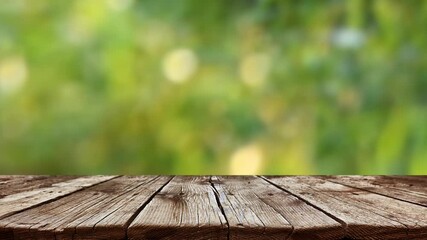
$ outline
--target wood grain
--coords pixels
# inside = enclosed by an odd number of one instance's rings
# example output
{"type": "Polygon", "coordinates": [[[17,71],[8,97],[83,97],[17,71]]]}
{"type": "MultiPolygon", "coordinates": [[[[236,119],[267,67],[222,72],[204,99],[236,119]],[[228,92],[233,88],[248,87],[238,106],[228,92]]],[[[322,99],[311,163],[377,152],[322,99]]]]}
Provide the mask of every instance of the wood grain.
{"type": "Polygon", "coordinates": [[[427,228],[426,224],[427,208],[401,201],[395,199],[326,181],[320,178],[312,177],[281,177],[277,178],[272,177],[268,178],[274,183],[301,198],[314,205],[345,223],[348,237],[359,239],[427,239],[427,228]]]}
{"type": "Polygon", "coordinates": [[[171,178],[163,177],[145,176],[147,177],[122,177],[111,180],[89,188],[58,200],[9,217],[0,221],[0,226],[7,230],[13,231],[14,237],[20,239],[35,238],[56,239],[122,239],[126,237],[126,231],[128,222],[141,206],[160,188],[171,178]],[[114,223],[113,227],[109,228],[107,223],[114,223]]]}
{"type": "Polygon", "coordinates": [[[129,239],[227,239],[227,227],[226,220],[221,211],[217,203],[214,191],[209,181],[209,177],[175,177],[163,190],[154,197],[135,219],[130,226],[128,232],[129,239]]]}
{"type": "Polygon", "coordinates": [[[4,197],[0,199],[0,218],[3,218],[12,214],[29,208],[45,202],[51,201],[74,192],[82,189],[114,178],[114,176],[89,176],[74,179],[67,181],[53,184],[47,187],[43,187],[29,191],[12,194],[4,197]]]}
{"type": "Polygon", "coordinates": [[[62,176],[0,176],[0,240],[27,239],[89,240],[166,239],[237,239],[344,240],[355,239],[386,240],[427,239],[427,177],[423,176],[231,176],[92,176],[83,177],[62,176]]]}
{"type": "Polygon", "coordinates": [[[375,193],[413,203],[421,205],[427,207],[427,178],[424,179],[419,177],[416,178],[412,177],[401,177],[379,176],[330,176],[323,178],[330,181],[348,186],[353,187],[375,193]]]}
{"type": "Polygon", "coordinates": [[[45,187],[49,187],[53,184],[73,179],[78,177],[72,176],[52,176],[30,175],[11,175],[9,176],[0,176],[0,199],[9,195],[16,194],[16,193],[29,191],[45,187]]]}
{"type": "Polygon", "coordinates": [[[133,219],[151,199],[159,191],[173,178],[165,175],[159,177],[125,177],[117,180],[123,181],[123,183],[133,187],[126,192],[113,198],[109,197],[104,203],[95,208],[93,208],[89,214],[90,217],[77,225],[73,224],[67,227],[75,228],[75,233],[72,239],[123,239],[127,234],[127,228],[133,219]]]}
{"type": "Polygon", "coordinates": [[[223,208],[230,227],[230,239],[307,239],[307,237],[314,240],[321,239],[339,239],[345,236],[342,225],[322,212],[316,209],[290,194],[283,191],[263,180],[259,178],[251,176],[239,177],[213,177],[212,182],[218,193],[221,205],[223,208]]]}

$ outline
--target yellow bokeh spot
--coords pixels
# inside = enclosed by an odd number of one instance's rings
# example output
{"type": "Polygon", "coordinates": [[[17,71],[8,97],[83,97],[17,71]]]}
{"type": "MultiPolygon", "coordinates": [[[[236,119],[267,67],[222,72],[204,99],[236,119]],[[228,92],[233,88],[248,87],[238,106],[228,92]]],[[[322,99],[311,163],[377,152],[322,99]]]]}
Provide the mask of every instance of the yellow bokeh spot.
{"type": "Polygon", "coordinates": [[[258,53],[252,54],[244,57],[240,64],[239,73],[241,80],[246,84],[250,86],[257,86],[263,83],[267,77],[270,70],[270,58],[268,54],[264,53],[258,53]]]}
{"type": "Polygon", "coordinates": [[[193,51],[189,49],[177,49],[172,51],[167,54],[163,61],[163,72],[166,78],[172,82],[181,83],[186,81],[194,74],[197,69],[198,65],[198,61],[197,57],[193,51]]]}
{"type": "Polygon", "coordinates": [[[259,174],[261,170],[263,161],[263,153],[261,148],[255,144],[251,144],[253,145],[248,145],[238,149],[234,152],[231,158],[230,167],[230,174],[237,175],[252,175],[259,174]]]}
{"type": "Polygon", "coordinates": [[[0,61],[0,93],[12,93],[20,89],[24,84],[27,78],[27,66],[26,62],[24,58],[19,56],[14,56],[0,61]]]}

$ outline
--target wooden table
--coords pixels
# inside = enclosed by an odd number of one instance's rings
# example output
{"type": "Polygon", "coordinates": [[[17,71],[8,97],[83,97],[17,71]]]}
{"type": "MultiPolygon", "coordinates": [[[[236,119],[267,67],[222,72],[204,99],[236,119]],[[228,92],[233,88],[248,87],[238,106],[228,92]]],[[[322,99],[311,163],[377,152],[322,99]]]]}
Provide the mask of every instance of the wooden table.
{"type": "Polygon", "coordinates": [[[320,176],[316,177],[300,176],[287,177],[261,176],[174,176],[0,176],[0,239],[309,239],[427,239],[427,177],[351,176],[320,176]]]}

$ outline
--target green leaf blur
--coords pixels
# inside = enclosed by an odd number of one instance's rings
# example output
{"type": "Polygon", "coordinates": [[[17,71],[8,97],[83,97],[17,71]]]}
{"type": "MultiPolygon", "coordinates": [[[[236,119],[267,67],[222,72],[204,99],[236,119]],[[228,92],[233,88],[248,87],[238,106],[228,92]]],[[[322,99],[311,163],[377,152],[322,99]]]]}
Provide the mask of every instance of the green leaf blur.
{"type": "Polygon", "coordinates": [[[0,174],[301,174],[427,174],[427,167],[427,1],[361,0],[338,1],[222,0],[1,0],[0,5],[0,174]]]}

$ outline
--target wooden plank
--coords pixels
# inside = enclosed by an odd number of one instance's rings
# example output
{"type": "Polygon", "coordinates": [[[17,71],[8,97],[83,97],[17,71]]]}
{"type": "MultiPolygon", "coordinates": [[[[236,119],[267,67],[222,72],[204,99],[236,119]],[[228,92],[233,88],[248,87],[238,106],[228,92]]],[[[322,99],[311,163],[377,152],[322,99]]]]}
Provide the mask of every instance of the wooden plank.
{"type": "Polygon", "coordinates": [[[324,179],[337,183],[356,188],[387,196],[401,200],[421,205],[427,207],[427,181],[417,178],[381,176],[329,176],[324,178],[324,179]]]}
{"type": "Polygon", "coordinates": [[[227,239],[227,227],[226,220],[217,204],[214,190],[210,184],[209,177],[176,177],[158,194],[157,194],[139,214],[131,224],[128,230],[128,238],[133,240],[138,239],[227,239]]]}
{"type": "Polygon", "coordinates": [[[22,192],[31,191],[40,188],[49,187],[53,184],[73,179],[78,178],[74,176],[52,176],[30,175],[14,175],[6,176],[2,175],[4,176],[0,176],[0,199],[6,196],[22,192]]]}
{"type": "Polygon", "coordinates": [[[426,239],[425,228],[415,226],[415,222],[421,223],[423,219],[425,208],[415,205],[395,200],[379,195],[333,183],[318,178],[310,177],[267,177],[268,180],[285,190],[293,194],[333,216],[346,224],[347,236],[352,239],[426,239]],[[420,215],[411,211],[420,210],[420,215]],[[410,215],[405,217],[402,213],[406,213],[410,215]],[[406,224],[410,224],[412,228],[408,228],[406,224]],[[398,210],[399,207],[403,209],[398,210]],[[403,220],[405,224],[401,223],[403,220]]]}
{"type": "Polygon", "coordinates": [[[255,184],[250,184],[255,180],[251,177],[241,177],[237,179],[237,183],[231,178],[219,177],[221,178],[214,177],[212,182],[218,194],[220,203],[223,209],[229,225],[229,238],[232,239],[260,239],[264,238],[279,239],[285,239],[291,235],[293,229],[290,223],[278,212],[271,206],[260,200],[257,196],[255,192],[261,189],[255,184]],[[251,186],[247,188],[249,183],[251,186]]]}
{"type": "Polygon", "coordinates": [[[415,177],[413,176],[363,176],[354,175],[350,176],[325,176],[324,179],[341,179],[344,181],[348,181],[352,180],[357,181],[362,181],[366,183],[372,185],[376,185],[371,187],[375,187],[390,188],[402,190],[410,192],[415,192],[423,196],[427,195],[427,177],[423,177],[419,176],[415,177]]]}
{"type": "Polygon", "coordinates": [[[322,182],[318,180],[317,186],[319,190],[330,191],[335,188],[344,188],[343,192],[339,194],[340,199],[346,199],[347,202],[351,204],[358,204],[367,209],[377,214],[385,216],[393,220],[398,221],[408,227],[408,238],[413,239],[427,239],[427,208],[425,207],[402,201],[389,197],[365,191],[362,189],[357,189],[330,182],[322,182]],[[353,191],[351,193],[347,192],[351,190],[353,191]]]}
{"type": "Polygon", "coordinates": [[[319,240],[324,239],[340,239],[346,235],[342,225],[325,214],[292,195],[279,189],[262,179],[252,176],[238,177],[235,176],[231,177],[213,177],[212,182],[217,191],[221,205],[227,218],[230,230],[230,239],[292,239],[296,240],[303,239],[319,240]]]}
{"type": "Polygon", "coordinates": [[[124,239],[126,236],[126,230],[130,220],[151,196],[155,193],[171,179],[169,177],[142,176],[144,177],[120,177],[62,198],[56,201],[45,204],[21,213],[16,214],[10,217],[0,220],[0,226],[9,236],[11,231],[16,239],[37,239],[41,238],[46,239],[124,239]]]}
{"type": "Polygon", "coordinates": [[[51,201],[74,192],[82,189],[114,178],[114,176],[90,176],[86,177],[83,177],[63,182],[53,184],[48,187],[43,187],[41,188],[9,195],[0,199],[0,219],[18,212],[40,204],[46,202],[51,201]]]}
{"type": "Polygon", "coordinates": [[[73,239],[119,239],[123,239],[127,234],[127,228],[138,212],[140,210],[150,201],[152,197],[166,185],[170,181],[172,177],[166,176],[161,176],[144,183],[120,197],[117,198],[113,201],[109,201],[105,209],[110,209],[107,211],[96,211],[87,219],[76,227],[76,233],[73,237],[73,239]]]}

